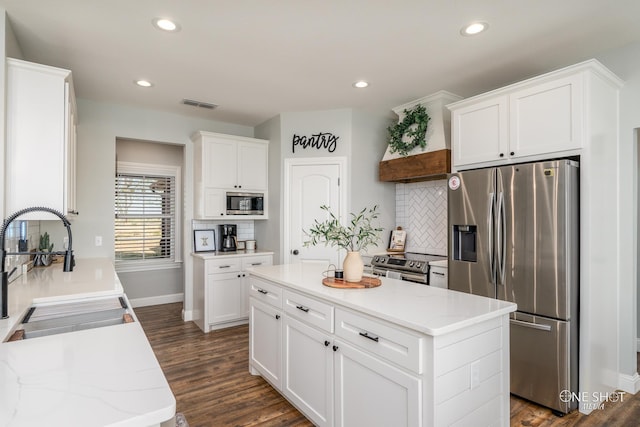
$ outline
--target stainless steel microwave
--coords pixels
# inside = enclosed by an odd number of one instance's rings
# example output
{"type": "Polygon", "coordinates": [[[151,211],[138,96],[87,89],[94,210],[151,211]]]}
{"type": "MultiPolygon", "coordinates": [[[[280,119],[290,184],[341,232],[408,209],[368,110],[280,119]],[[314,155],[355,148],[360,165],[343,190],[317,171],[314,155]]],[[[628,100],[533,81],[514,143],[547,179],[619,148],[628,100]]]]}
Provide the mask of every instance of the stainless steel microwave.
{"type": "Polygon", "coordinates": [[[227,215],[264,215],[264,193],[228,192],[227,192],[226,195],[227,215]]]}

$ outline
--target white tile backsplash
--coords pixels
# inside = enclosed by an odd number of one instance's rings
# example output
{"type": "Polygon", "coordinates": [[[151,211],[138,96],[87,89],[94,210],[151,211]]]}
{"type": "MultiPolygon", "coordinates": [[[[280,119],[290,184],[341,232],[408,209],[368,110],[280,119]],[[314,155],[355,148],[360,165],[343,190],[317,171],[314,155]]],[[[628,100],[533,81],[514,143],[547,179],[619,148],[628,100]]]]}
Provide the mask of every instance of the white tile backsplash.
{"type": "Polygon", "coordinates": [[[406,251],[447,256],[447,180],[442,180],[402,184],[396,184],[396,223],[407,231],[406,251]]]}
{"type": "Polygon", "coordinates": [[[192,226],[193,230],[215,229],[217,233],[218,225],[225,224],[234,224],[237,226],[238,240],[251,240],[255,239],[254,225],[254,221],[220,220],[193,220],[192,226]]]}

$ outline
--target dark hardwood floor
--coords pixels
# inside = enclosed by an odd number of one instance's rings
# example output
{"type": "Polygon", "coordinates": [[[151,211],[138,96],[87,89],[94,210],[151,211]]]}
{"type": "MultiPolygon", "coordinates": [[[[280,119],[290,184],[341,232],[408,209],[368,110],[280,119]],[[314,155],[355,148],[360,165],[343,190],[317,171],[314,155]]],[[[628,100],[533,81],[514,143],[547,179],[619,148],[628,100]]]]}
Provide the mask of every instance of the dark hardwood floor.
{"type": "MultiPolygon", "coordinates": [[[[184,414],[191,427],[236,426],[311,426],[313,425],[260,377],[250,375],[248,371],[248,329],[246,325],[215,331],[205,334],[192,322],[183,322],[181,318],[182,303],[136,308],[135,312],[143,327],[177,401],[177,411],[184,414]]],[[[634,396],[626,394],[623,402],[605,403],[603,410],[595,410],[588,417],[575,411],[563,417],[556,417],[550,410],[516,397],[511,396],[511,426],[536,427],[599,427],[608,426],[615,427],[640,426],[640,393],[634,396]]],[[[637,362],[640,368],[640,354],[637,362]]]]}

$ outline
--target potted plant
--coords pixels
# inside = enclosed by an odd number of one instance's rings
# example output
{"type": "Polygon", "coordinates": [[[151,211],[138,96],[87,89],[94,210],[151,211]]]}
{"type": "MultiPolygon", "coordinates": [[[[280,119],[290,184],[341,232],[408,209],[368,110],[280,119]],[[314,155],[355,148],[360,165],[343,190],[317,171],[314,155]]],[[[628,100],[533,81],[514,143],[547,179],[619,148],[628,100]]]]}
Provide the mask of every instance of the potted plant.
{"type": "Polygon", "coordinates": [[[40,241],[38,250],[39,254],[34,255],[34,266],[48,266],[52,263],[53,259],[51,254],[45,252],[52,252],[54,245],[53,243],[50,243],[50,237],[46,231],[43,235],[40,236],[40,241]]]}
{"type": "Polygon", "coordinates": [[[328,207],[324,205],[320,207],[330,215],[323,223],[315,220],[309,231],[303,231],[310,238],[303,243],[306,247],[320,243],[327,245],[336,246],[348,251],[343,263],[344,279],[350,282],[358,282],[362,280],[364,264],[359,252],[372,245],[376,246],[381,239],[380,234],[383,229],[373,225],[373,220],[377,219],[379,214],[377,205],[372,208],[363,208],[358,214],[350,213],[351,220],[344,226],[328,207]]]}

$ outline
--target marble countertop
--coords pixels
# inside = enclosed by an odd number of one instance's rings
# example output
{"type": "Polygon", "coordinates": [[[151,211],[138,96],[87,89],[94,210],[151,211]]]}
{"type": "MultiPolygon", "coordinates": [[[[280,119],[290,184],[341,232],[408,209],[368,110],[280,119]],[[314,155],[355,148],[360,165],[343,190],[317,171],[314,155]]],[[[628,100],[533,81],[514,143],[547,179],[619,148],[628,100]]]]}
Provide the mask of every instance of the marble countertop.
{"type": "Polygon", "coordinates": [[[210,252],[192,252],[192,256],[197,257],[203,259],[208,259],[224,257],[245,257],[259,255],[272,255],[275,253],[273,251],[265,250],[237,250],[239,251],[225,252],[220,251],[210,252]]]}
{"type": "Polygon", "coordinates": [[[362,289],[340,289],[328,287],[322,284],[324,265],[312,264],[288,264],[257,267],[250,272],[251,275],[275,282],[287,288],[329,301],[337,306],[342,306],[369,315],[433,336],[441,335],[465,328],[486,320],[504,315],[516,310],[516,304],[498,300],[445,289],[431,287],[410,282],[382,277],[382,285],[376,288],[362,289]]]}
{"type": "MultiPolygon", "coordinates": [[[[172,418],[175,413],[175,400],[157,360],[140,324],[137,322],[60,334],[0,344],[0,382],[3,391],[0,401],[0,426],[144,426],[157,425],[172,418]]],[[[63,273],[61,264],[34,270],[9,285],[10,318],[0,321],[0,329],[3,338],[20,321],[25,310],[32,304],[47,304],[52,302],[89,299],[111,295],[123,295],[123,290],[110,259],[78,259],[73,272],[63,273]]]]}

